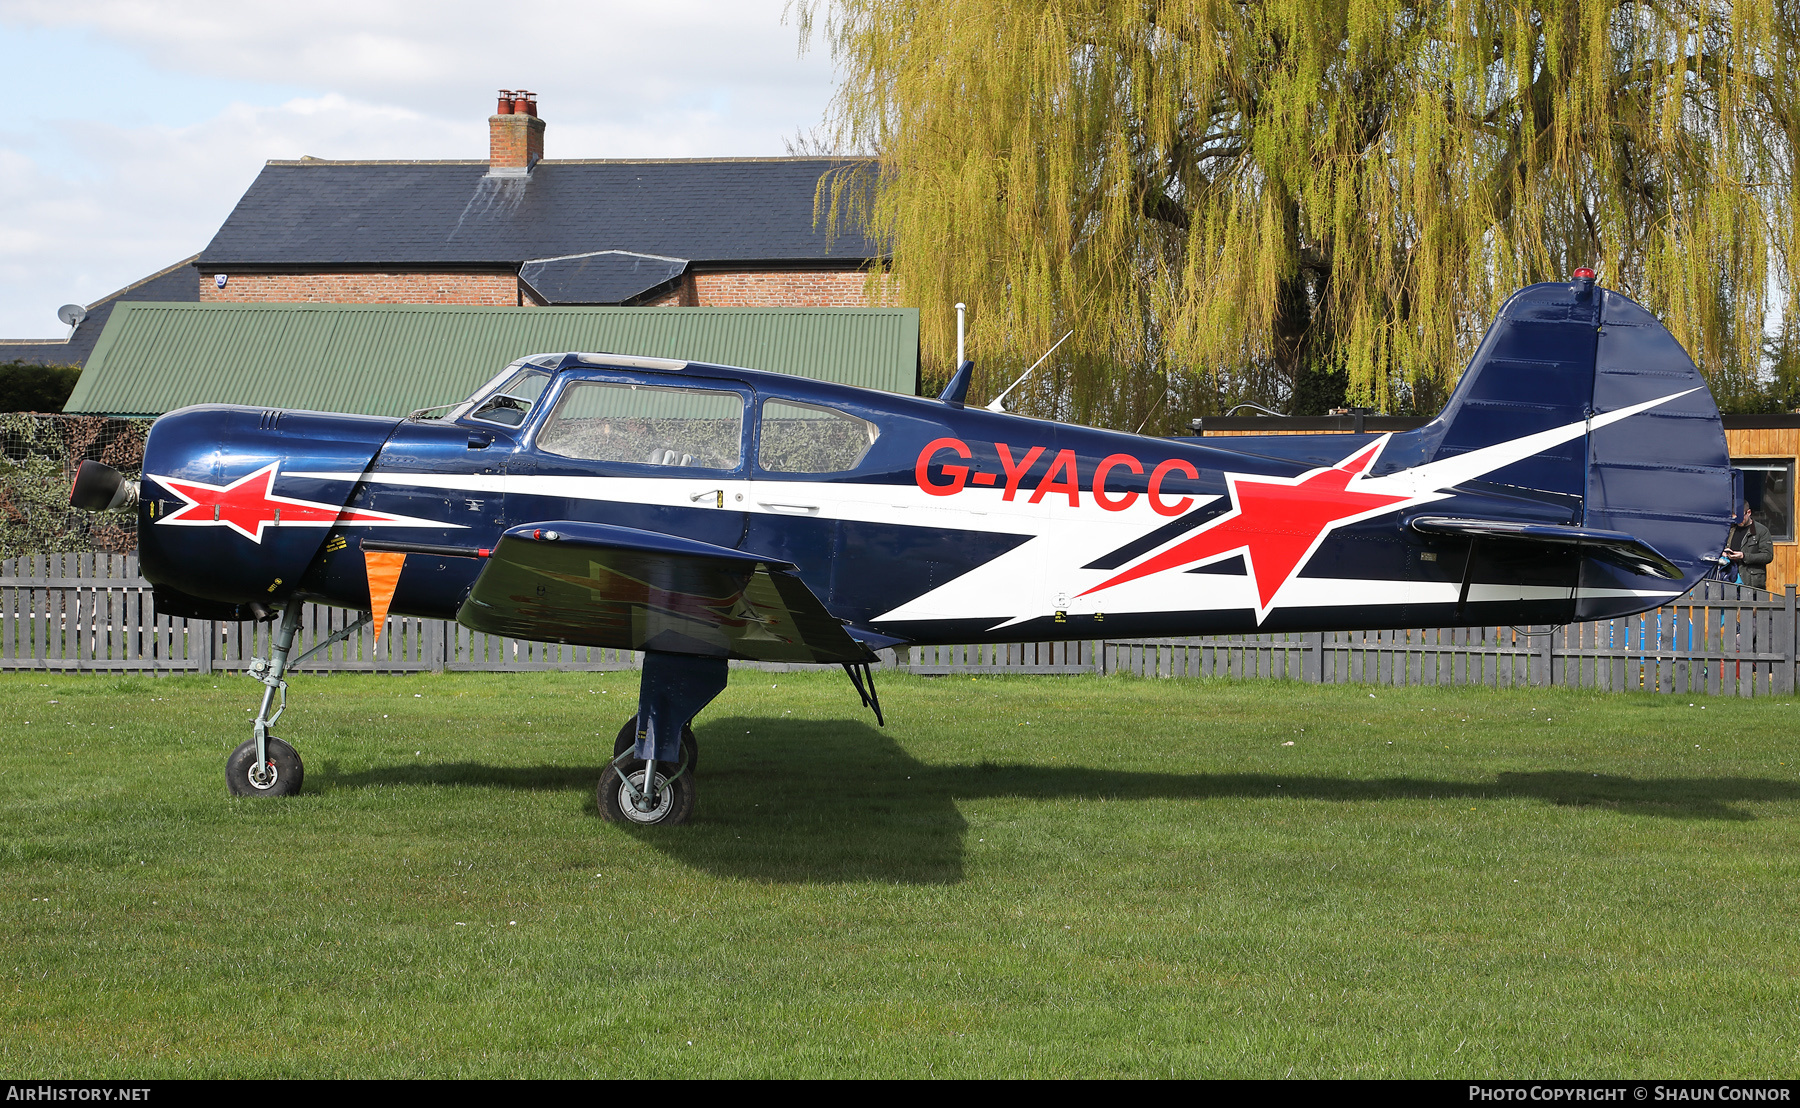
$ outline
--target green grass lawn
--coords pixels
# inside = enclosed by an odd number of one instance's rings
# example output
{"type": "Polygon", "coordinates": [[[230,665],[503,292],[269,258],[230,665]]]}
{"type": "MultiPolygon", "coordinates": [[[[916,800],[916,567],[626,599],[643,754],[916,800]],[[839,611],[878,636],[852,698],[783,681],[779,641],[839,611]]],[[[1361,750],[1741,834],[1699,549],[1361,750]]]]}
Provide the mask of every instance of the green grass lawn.
{"type": "Polygon", "coordinates": [[[635,704],[635,673],[298,678],[281,728],[307,761],[305,794],[288,800],[226,798],[222,760],[248,733],[258,685],[241,677],[159,679],[9,674],[0,681],[0,1070],[14,1077],[242,1075],[1000,1076],[1792,1076],[1800,1066],[1800,766],[1794,701],[1478,690],[1406,690],[1116,678],[884,678],[889,727],[877,730],[842,675],[742,673],[696,723],[702,754],[693,824],[643,832],[600,822],[593,792],[611,738],[635,704]]]}

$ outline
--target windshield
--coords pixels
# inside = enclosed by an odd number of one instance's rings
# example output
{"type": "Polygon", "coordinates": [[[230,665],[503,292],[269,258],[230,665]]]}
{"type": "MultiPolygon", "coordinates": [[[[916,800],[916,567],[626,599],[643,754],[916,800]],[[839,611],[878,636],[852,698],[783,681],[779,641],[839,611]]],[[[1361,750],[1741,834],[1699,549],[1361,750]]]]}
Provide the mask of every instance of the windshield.
{"type": "Polygon", "coordinates": [[[524,368],[483,399],[470,414],[469,418],[511,427],[520,426],[536,401],[542,394],[550,379],[550,375],[542,369],[524,368]]]}

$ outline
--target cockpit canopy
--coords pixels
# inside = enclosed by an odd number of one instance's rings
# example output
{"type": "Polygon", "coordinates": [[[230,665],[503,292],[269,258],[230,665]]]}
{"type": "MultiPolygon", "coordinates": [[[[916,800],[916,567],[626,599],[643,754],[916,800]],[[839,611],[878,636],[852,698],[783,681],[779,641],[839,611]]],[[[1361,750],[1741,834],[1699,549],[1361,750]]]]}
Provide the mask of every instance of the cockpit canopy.
{"type": "Polygon", "coordinates": [[[708,388],[698,379],[690,386],[590,379],[578,372],[564,385],[553,387],[557,372],[591,366],[679,371],[689,363],[664,359],[588,354],[544,354],[516,361],[441,418],[461,419],[513,429],[523,427],[541,402],[555,405],[534,434],[533,446],[542,453],[577,461],[656,465],[720,471],[737,470],[752,444],[743,441],[751,406],[760,403],[753,447],[757,466],[763,473],[793,475],[847,473],[861,466],[882,433],[876,422],[832,406],[784,398],[756,398],[753,393],[708,388]]]}

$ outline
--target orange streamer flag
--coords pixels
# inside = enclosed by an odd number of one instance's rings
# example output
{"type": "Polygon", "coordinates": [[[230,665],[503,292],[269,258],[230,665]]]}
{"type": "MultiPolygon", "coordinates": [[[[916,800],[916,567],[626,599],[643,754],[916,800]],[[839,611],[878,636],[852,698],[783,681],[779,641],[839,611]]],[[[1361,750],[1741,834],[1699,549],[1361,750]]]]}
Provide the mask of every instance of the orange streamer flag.
{"type": "Polygon", "coordinates": [[[401,572],[406,555],[400,552],[390,552],[364,551],[365,557],[374,630],[374,641],[378,643],[401,572]]]}

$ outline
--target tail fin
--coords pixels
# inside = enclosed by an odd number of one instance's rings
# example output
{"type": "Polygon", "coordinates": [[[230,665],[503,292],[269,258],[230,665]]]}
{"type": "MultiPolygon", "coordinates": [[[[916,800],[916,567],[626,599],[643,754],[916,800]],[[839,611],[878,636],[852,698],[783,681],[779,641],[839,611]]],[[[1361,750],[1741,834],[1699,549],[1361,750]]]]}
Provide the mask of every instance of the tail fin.
{"type": "Polygon", "coordinates": [[[1566,500],[1574,525],[1630,534],[1661,552],[1684,571],[1683,582],[1650,582],[1623,569],[1590,560],[1583,565],[1577,619],[1596,618],[1644,607],[1607,594],[1690,588],[1711,569],[1730,529],[1733,492],[1728,452],[1716,404],[1691,357],[1653,315],[1625,296],[1581,279],[1571,284],[1539,284],[1522,290],[1506,301],[1439,418],[1422,431],[1419,447],[1427,460],[1438,460],[1652,401],[1662,402],[1488,475],[1487,481],[1566,500]]]}

